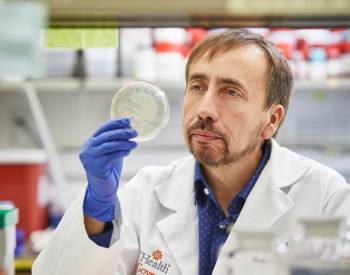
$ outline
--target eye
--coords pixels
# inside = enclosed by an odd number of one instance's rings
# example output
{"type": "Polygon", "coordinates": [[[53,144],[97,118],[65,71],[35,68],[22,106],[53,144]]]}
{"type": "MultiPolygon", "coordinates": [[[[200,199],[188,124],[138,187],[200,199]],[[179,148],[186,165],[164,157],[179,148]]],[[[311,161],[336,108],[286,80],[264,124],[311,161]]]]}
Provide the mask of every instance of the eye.
{"type": "Polygon", "coordinates": [[[196,92],[202,91],[203,89],[201,85],[197,84],[193,84],[190,86],[190,90],[196,92]]]}
{"type": "Polygon", "coordinates": [[[239,96],[240,95],[236,90],[232,89],[228,89],[227,92],[228,95],[231,96],[239,96]]]}

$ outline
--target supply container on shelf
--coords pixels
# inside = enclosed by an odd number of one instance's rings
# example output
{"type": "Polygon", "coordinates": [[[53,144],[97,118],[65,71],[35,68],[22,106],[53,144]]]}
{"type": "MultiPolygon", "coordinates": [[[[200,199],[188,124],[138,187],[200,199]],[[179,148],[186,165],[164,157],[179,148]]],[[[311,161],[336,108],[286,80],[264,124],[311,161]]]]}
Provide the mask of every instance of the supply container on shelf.
{"type": "Polygon", "coordinates": [[[45,49],[45,71],[46,76],[53,77],[69,77],[73,76],[77,65],[78,60],[78,56],[76,51],[71,49],[45,49]]]}
{"type": "Polygon", "coordinates": [[[326,50],[322,47],[316,47],[311,49],[310,54],[310,78],[313,80],[323,80],[327,78],[327,57],[326,50]]]}
{"type": "Polygon", "coordinates": [[[118,51],[117,48],[90,48],[84,50],[84,60],[85,70],[86,76],[91,77],[117,77],[117,55],[118,51]]]}
{"type": "Polygon", "coordinates": [[[153,82],[157,80],[156,57],[156,53],[152,46],[145,46],[137,49],[134,54],[132,60],[132,75],[135,79],[153,82]]]}
{"type": "Polygon", "coordinates": [[[18,227],[24,229],[25,237],[28,238],[29,234],[34,231],[46,228],[47,224],[47,210],[46,203],[47,197],[45,193],[46,173],[46,154],[41,150],[0,150],[0,200],[9,200],[13,202],[19,210],[21,216],[18,227]]]}
{"type": "Polygon", "coordinates": [[[341,73],[341,65],[340,58],[341,56],[339,47],[335,46],[333,46],[328,48],[327,49],[327,57],[328,55],[327,64],[327,75],[330,79],[331,78],[339,77],[341,73]]]}
{"type": "Polygon", "coordinates": [[[350,77],[350,31],[348,31],[348,36],[347,40],[343,41],[342,47],[343,49],[343,54],[341,57],[340,64],[341,62],[341,76],[344,77],[350,77]]]}
{"type": "Polygon", "coordinates": [[[18,221],[18,209],[14,207],[12,203],[4,201],[0,201],[0,272],[1,274],[5,273],[7,275],[14,275],[14,261],[16,242],[16,225],[18,221]]]}
{"type": "Polygon", "coordinates": [[[184,58],[183,52],[185,45],[187,41],[187,34],[185,29],[181,28],[165,28],[161,29],[155,29],[154,32],[155,41],[156,59],[156,69],[159,82],[160,81],[180,81],[184,80],[185,56],[184,58]]]}
{"type": "MultiPolygon", "coordinates": [[[[153,32],[151,28],[122,28],[120,31],[120,48],[119,46],[120,54],[120,72],[122,76],[134,76],[134,72],[139,70],[134,67],[143,66],[139,71],[147,70],[148,64],[142,63],[142,59],[141,61],[134,58],[138,51],[149,50],[153,50],[153,39],[152,34],[153,32]]],[[[148,80],[147,79],[141,78],[135,76],[138,79],[148,80]]],[[[146,59],[150,57],[147,55],[146,59]]]]}

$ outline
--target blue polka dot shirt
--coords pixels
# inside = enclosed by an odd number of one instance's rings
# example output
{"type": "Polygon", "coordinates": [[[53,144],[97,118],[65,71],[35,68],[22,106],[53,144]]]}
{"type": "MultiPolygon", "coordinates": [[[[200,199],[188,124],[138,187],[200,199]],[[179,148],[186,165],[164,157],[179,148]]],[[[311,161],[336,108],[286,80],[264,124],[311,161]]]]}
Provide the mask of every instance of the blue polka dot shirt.
{"type": "Polygon", "coordinates": [[[195,182],[196,202],[198,210],[199,222],[199,275],[211,275],[217,260],[219,249],[224,243],[228,236],[226,228],[229,225],[235,223],[239,215],[250,192],[253,188],[255,184],[270,156],[271,149],[271,145],[270,141],[266,141],[263,146],[263,156],[254,174],[243,189],[234,197],[228,207],[229,216],[226,218],[224,212],[217,201],[213,192],[206,180],[202,172],[200,164],[196,161],[195,170],[195,182]]]}

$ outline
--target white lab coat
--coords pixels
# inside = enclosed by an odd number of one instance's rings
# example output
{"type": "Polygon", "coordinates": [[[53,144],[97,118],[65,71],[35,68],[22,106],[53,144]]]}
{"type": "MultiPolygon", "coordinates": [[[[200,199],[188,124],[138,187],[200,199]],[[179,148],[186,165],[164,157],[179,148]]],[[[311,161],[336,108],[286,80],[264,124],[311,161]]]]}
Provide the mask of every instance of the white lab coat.
{"type": "MultiPolygon", "coordinates": [[[[195,161],[192,156],[173,163],[166,167],[148,167],[143,169],[118,192],[121,214],[115,224],[113,240],[109,248],[100,247],[90,240],[85,230],[83,222],[83,194],[78,198],[65,215],[49,244],[41,253],[36,260],[33,267],[33,275],[115,275],[144,274],[173,275],[177,274],[190,275],[198,274],[199,243],[198,238],[198,218],[194,195],[194,167],[195,161]],[[161,258],[154,258],[160,250],[161,258]]],[[[276,141],[272,141],[272,150],[270,158],[249,196],[233,229],[263,229],[272,228],[287,233],[295,228],[297,219],[302,216],[341,215],[346,216],[350,214],[350,187],[337,172],[316,162],[296,154],[278,145],[276,141]]],[[[213,274],[222,275],[220,271],[223,265],[223,252],[228,251],[233,242],[232,230],[218,258],[213,274]]]]}

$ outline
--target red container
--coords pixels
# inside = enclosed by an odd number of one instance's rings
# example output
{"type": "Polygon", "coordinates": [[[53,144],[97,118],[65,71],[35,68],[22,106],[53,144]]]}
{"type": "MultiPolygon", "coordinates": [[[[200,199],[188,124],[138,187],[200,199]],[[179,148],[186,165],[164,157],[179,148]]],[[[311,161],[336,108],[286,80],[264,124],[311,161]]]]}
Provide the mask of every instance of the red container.
{"type": "Polygon", "coordinates": [[[19,222],[17,226],[25,230],[25,236],[27,239],[32,231],[43,229],[47,227],[47,207],[39,198],[39,185],[40,181],[45,174],[46,166],[46,158],[44,152],[39,150],[7,150],[3,151],[0,151],[0,200],[11,200],[19,210],[19,222]]]}

